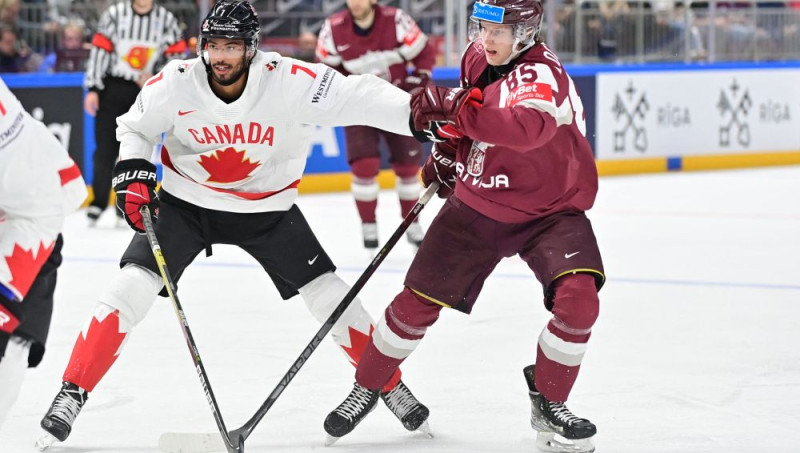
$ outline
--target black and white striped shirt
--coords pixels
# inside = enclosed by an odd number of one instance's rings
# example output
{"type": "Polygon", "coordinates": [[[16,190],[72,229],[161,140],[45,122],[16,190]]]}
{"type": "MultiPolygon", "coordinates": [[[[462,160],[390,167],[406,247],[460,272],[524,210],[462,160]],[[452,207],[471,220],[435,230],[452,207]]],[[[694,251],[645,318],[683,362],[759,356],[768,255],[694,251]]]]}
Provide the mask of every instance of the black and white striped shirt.
{"type": "Polygon", "coordinates": [[[88,62],[84,85],[88,90],[98,91],[104,88],[103,78],[110,76],[125,79],[135,82],[142,73],[152,73],[155,65],[162,55],[185,53],[186,43],[182,40],[180,27],[175,16],[164,7],[155,3],[149,13],[141,15],[133,10],[131,1],[125,0],[112,5],[101,15],[97,31],[92,40],[93,45],[88,62]]]}

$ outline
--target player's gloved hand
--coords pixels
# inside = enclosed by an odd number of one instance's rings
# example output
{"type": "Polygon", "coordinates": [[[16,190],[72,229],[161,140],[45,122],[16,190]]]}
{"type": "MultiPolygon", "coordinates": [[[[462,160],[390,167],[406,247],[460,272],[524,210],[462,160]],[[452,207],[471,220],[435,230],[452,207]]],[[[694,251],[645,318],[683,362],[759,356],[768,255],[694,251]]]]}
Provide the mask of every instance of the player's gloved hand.
{"type": "Polygon", "coordinates": [[[155,191],[157,185],[156,166],[144,159],[129,159],[118,162],[114,167],[112,184],[116,194],[116,206],[123,214],[128,224],[137,232],[144,233],[144,226],[140,212],[142,206],[148,206],[154,223],[157,219],[158,215],[159,200],[155,191]]]}
{"type": "Polygon", "coordinates": [[[423,71],[415,70],[407,76],[397,84],[397,86],[407,92],[409,92],[413,90],[424,86],[430,83],[430,73],[427,71],[423,71]]]}
{"type": "Polygon", "coordinates": [[[448,140],[457,140],[463,137],[465,135],[454,125],[444,121],[438,121],[429,123],[425,129],[420,130],[414,129],[414,124],[413,117],[410,116],[409,121],[409,126],[414,137],[418,141],[422,143],[430,142],[439,143],[448,140]]]}
{"type": "Polygon", "coordinates": [[[20,323],[17,317],[12,313],[8,307],[11,302],[0,293],[0,360],[4,356],[7,344],[10,337],[20,323]]]}
{"type": "Polygon", "coordinates": [[[428,128],[428,123],[436,121],[446,121],[454,124],[459,127],[458,116],[466,106],[480,107],[483,99],[481,91],[477,88],[448,88],[430,84],[417,91],[411,93],[410,105],[415,129],[420,130],[428,128]]]}
{"type": "Polygon", "coordinates": [[[427,187],[433,182],[438,182],[440,186],[436,194],[441,198],[448,198],[453,194],[456,182],[456,149],[451,142],[441,142],[434,145],[428,158],[421,171],[422,180],[425,187],[427,187]]]}

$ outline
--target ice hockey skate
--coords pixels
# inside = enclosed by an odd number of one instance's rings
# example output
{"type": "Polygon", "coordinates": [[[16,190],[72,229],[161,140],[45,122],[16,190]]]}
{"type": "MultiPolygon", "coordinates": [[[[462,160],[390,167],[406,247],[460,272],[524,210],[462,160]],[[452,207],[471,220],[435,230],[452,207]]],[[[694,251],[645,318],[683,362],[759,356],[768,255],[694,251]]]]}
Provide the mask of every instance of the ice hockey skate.
{"type": "Polygon", "coordinates": [[[88,206],[87,209],[86,214],[88,222],[88,227],[95,227],[103,211],[102,209],[96,206],[88,206]]]}
{"type": "Polygon", "coordinates": [[[415,250],[418,249],[421,244],[424,237],[424,232],[419,222],[412,222],[406,231],[406,236],[408,241],[414,246],[415,250]]]}
{"type": "Polygon", "coordinates": [[[362,232],[364,247],[369,251],[374,252],[379,246],[378,235],[378,231],[377,224],[373,222],[362,223],[362,232]]]}
{"type": "Polygon", "coordinates": [[[531,416],[530,420],[532,428],[538,432],[537,439],[537,448],[543,452],[564,453],[593,453],[595,449],[592,439],[596,432],[596,426],[587,419],[580,418],[571,413],[563,403],[557,403],[549,401],[536,390],[534,379],[534,365],[530,365],[523,370],[526,381],[529,387],[529,394],[531,402],[531,416]]]}
{"type": "Polygon", "coordinates": [[[325,446],[330,446],[340,438],[349,433],[365,418],[368,413],[374,410],[380,396],[378,390],[370,390],[356,383],[355,383],[352,391],[340,405],[326,417],[324,424],[324,428],[328,435],[325,442],[325,446]]]}
{"type": "Polygon", "coordinates": [[[429,409],[419,401],[415,397],[401,380],[396,387],[390,391],[381,394],[381,398],[386,405],[399,420],[408,431],[420,431],[428,436],[433,439],[433,435],[428,424],[427,420],[429,416],[429,409]]]}
{"type": "Polygon", "coordinates": [[[429,409],[417,400],[405,384],[401,380],[396,387],[389,392],[381,393],[367,389],[356,383],[350,394],[339,406],[326,417],[324,427],[328,435],[325,442],[325,446],[330,446],[340,438],[349,433],[373,410],[380,396],[382,400],[408,431],[419,431],[431,438],[433,437],[427,421],[429,414],[429,409]]]}
{"type": "Polygon", "coordinates": [[[74,422],[88,398],[88,392],[74,384],[68,382],[64,382],[61,389],[55,398],[50,408],[39,424],[46,432],[36,441],[36,446],[40,451],[44,451],[57,441],[65,441],[70,434],[74,422]]]}

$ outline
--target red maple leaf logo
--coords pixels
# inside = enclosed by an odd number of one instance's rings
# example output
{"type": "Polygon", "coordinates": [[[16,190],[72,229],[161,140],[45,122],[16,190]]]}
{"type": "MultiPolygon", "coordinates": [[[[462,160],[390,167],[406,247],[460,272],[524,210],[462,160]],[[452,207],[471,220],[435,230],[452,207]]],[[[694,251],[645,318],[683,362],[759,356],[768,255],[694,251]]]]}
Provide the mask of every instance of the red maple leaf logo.
{"type": "Polygon", "coordinates": [[[200,156],[200,165],[210,174],[205,182],[228,183],[240,181],[249,177],[251,172],[260,166],[262,163],[254,163],[245,155],[245,151],[238,151],[231,146],[223,150],[216,150],[209,156],[204,155],[200,156]]]}
{"type": "Polygon", "coordinates": [[[119,310],[114,310],[101,321],[94,315],[87,329],[79,333],[67,369],[64,374],[64,380],[75,383],[88,391],[92,391],[96,385],[117,359],[121,346],[128,332],[121,332],[120,325],[119,310]]]}
{"type": "Polygon", "coordinates": [[[54,244],[54,242],[47,246],[41,243],[35,257],[32,249],[23,249],[19,244],[15,244],[11,255],[5,257],[8,266],[13,279],[8,283],[15,288],[23,297],[26,295],[39,271],[52,252],[54,244]]]}
{"type": "Polygon", "coordinates": [[[371,338],[374,327],[370,324],[370,331],[368,335],[365,334],[352,327],[348,327],[351,347],[342,346],[342,348],[350,358],[353,365],[357,366],[364,351],[371,338]]]}

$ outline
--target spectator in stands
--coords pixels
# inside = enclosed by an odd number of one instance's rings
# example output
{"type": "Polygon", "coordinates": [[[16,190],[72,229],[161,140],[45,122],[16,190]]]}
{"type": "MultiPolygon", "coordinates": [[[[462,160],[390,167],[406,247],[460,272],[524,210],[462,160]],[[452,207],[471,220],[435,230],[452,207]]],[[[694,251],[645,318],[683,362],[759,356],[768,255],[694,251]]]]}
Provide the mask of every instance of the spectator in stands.
{"type": "Polygon", "coordinates": [[[14,73],[27,72],[27,65],[30,55],[30,51],[18,40],[17,33],[12,27],[6,24],[0,24],[0,73],[14,73]]]}
{"type": "Polygon", "coordinates": [[[305,31],[300,33],[297,39],[297,51],[293,57],[306,62],[313,62],[315,59],[315,51],[317,44],[317,37],[313,32],[305,31]]]}
{"type": "Polygon", "coordinates": [[[85,71],[87,62],[90,52],[91,45],[86,42],[85,35],[85,29],[83,23],[77,20],[72,20],[63,27],[58,49],[54,52],[47,55],[39,67],[39,72],[80,72],[85,71]]]}

